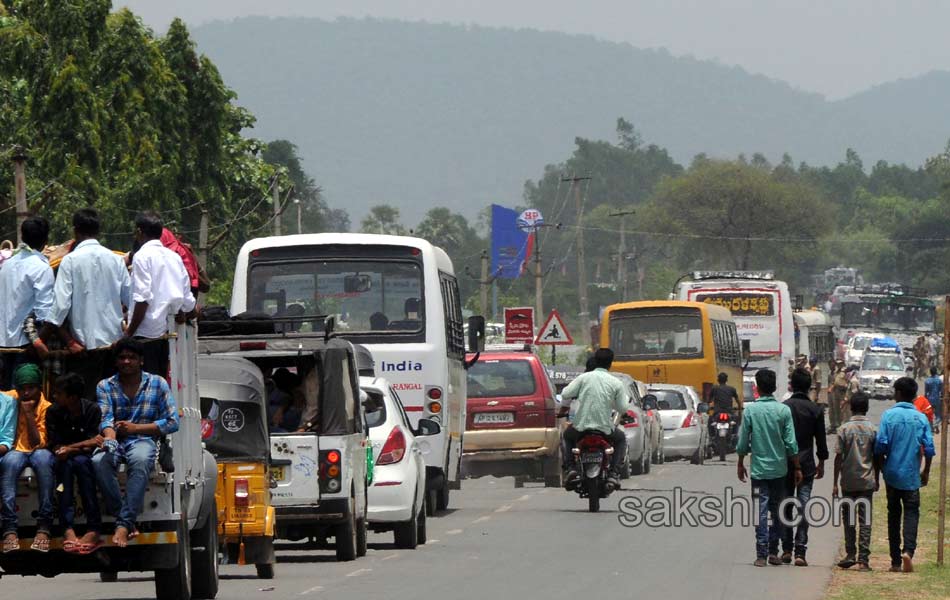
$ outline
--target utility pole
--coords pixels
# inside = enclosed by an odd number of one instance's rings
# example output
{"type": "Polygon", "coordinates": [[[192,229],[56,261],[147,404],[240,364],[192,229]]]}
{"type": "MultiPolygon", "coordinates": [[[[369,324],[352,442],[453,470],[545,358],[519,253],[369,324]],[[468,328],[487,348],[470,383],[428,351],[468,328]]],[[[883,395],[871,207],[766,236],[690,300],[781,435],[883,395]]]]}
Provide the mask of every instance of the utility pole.
{"type": "Polygon", "coordinates": [[[542,282],[541,241],[539,233],[539,227],[534,227],[534,252],[535,274],[535,305],[535,320],[540,319],[543,312],[543,300],[542,295],[543,287],[542,282]]]}
{"type": "Polygon", "coordinates": [[[294,204],[296,205],[297,217],[297,233],[302,235],[302,204],[299,198],[294,198],[294,204]]]}
{"type": "MultiPolygon", "coordinates": [[[[946,529],[947,485],[948,434],[945,428],[940,438],[940,444],[939,471],[940,475],[938,499],[937,563],[938,567],[944,565],[944,552],[946,529]]],[[[944,334],[944,364],[943,407],[950,406],[950,376],[950,337],[950,314],[947,314],[947,310],[950,306],[950,294],[945,297],[944,334]]]]}
{"type": "Polygon", "coordinates": [[[583,219],[583,206],[581,201],[580,186],[577,184],[581,181],[588,181],[593,178],[589,176],[573,176],[562,180],[571,182],[574,189],[575,201],[575,205],[577,212],[576,222],[577,228],[577,251],[579,302],[579,315],[583,326],[586,327],[589,321],[588,290],[588,285],[586,273],[584,242],[582,219],[583,219]]]}
{"type": "Polygon", "coordinates": [[[617,281],[618,285],[621,286],[620,302],[626,301],[628,288],[627,287],[626,262],[625,229],[625,216],[635,214],[635,210],[628,210],[609,213],[610,217],[621,217],[620,232],[620,238],[618,250],[617,281]]]}
{"type": "Polygon", "coordinates": [[[12,159],[14,163],[15,200],[16,204],[16,231],[18,246],[22,241],[22,237],[21,226],[23,222],[29,215],[26,196],[26,176],[25,172],[26,156],[24,149],[20,146],[15,146],[12,159]]]}
{"type": "MultiPolygon", "coordinates": [[[[207,208],[202,207],[201,215],[199,225],[199,233],[198,254],[197,259],[200,266],[206,273],[207,271],[208,237],[209,216],[207,208]]],[[[199,293],[198,300],[199,304],[203,304],[203,294],[199,293]]]]}
{"type": "Polygon", "coordinates": [[[488,305],[488,288],[491,283],[489,279],[489,258],[487,250],[483,250],[481,254],[481,275],[479,283],[480,291],[480,314],[483,316],[487,315],[488,305]]]}
{"type": "Polygon", "coordinates": [[[280,199],[280,193],[277,176],[275,175],[272,185],[273,210],[274,212],[273,220],[274,236],[281,236],[281,225],[280,220],[281,216],[280,199]]]}

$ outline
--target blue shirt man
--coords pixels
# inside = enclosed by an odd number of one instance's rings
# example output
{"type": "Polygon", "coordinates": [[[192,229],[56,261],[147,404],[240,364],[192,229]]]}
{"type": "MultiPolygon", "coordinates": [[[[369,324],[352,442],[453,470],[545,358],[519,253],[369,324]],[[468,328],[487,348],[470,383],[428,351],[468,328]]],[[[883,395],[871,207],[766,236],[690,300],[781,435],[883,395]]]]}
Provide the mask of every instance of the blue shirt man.
{"type": "Polygon", "coordinates": [[[41,252],[48,240],[49,225],[45,218],[39,217],[30,217],[24,221],[21,227],[23,242],[13,256],[4,262],[0,272],[0,298],[4,298],[0,305],[0,347],[21,347],[31,343],[23,329],[23,323],[32,312],[37,321],[44,322],[48,320],[53,303],[54,276],[48,260],[41,252]]]}
{"type": "Polygon", "coordinates": [[[934,443],[930,425],[926,417],[916,409],[913,403],[919,389],[916,381],[908,377],[901,377],[894,384],[896,404],[882,415],[874,450],[875,454],[883,459],[883,474],[886,484],[888,508],[888,533],[891,561],[891,571],[911,572],[913,567],[912,561],[916,547],[920,503],[919,488],[927,485],[934,451],[934,443]],[[920,470],[921,451],[925,457],[924,471],[920,470]],[[903,538],[900,530],[903,520],[903,538]]]}
{"type": "Polygon", "coordinates": [[[942,419],[943,379],[937,375],[937,369],[933,367],[930,370],[931,376],[925,380],[925,396],[933,408],[934,412],[934,425],[935,431],[939,432],[939,429],[942,419]]]}

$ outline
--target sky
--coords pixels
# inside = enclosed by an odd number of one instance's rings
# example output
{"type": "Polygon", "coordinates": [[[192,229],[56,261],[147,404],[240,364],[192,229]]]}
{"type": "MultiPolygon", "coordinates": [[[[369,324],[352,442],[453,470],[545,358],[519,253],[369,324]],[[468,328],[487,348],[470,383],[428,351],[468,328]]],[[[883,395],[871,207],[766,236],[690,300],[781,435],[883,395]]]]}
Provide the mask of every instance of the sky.
{"type": "Polygon", "coordinates": [[[154,0],[113,0],[115,6],[128,6],[156,31],[163,32],[172,18],[179,16],[192,26],[211,21],[251,15],[320,17],[327,20],[339,17],[369,17],[559,31],[589,35],[646,48],[666,47],[673,54],[717,61],[788,82],[801,90],[820,93],[832,100],[842,98],[884,82],[916,76],[937,69],[950,71],[950,36],[946,35],[946,24],[950,22],[950,2],[939,0],[590,0],[390,0],[154,0]]]}

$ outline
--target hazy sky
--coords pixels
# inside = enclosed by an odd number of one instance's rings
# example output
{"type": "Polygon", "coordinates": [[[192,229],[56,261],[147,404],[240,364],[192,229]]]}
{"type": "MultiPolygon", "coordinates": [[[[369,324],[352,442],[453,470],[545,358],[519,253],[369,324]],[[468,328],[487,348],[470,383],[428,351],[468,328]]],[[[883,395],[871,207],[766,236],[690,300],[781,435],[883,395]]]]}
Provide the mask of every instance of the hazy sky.
{"type": "Polygon", "coordinates": [[[531,28],[588,34],[641,47],[666,47],[673,53],[739,65],[748,70],[781,79],[804,90],[822,93],[833,99],[846,96],[882,82],[919,75],[934,69],[950,69],[950,39],[945,30],[950,20],[950,2],[939,0],[585,0],[313,0],[113,0],[116,6],[128,5],[154,28],[162,32],[175,15],[194,25],[210,20],[250,15],[307,16],[331,19],[339,16],[372,17],[531,28]]]}

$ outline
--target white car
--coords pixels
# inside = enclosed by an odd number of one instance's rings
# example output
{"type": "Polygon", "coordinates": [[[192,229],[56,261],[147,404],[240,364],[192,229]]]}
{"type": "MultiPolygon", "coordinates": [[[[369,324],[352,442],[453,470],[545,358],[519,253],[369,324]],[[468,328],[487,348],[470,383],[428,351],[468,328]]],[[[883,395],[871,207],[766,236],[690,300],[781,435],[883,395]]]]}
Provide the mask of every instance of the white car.
{"type": "Polygon", "coordinates": [[[439,434],[440,429],[437,423],[429,419],[420,419],[418,431],[413,429],[398,396],[386,379],[362,376],[360,380],[366,423],[368,427],[374,462],[372,480],[368,492],[368,509],[367,516],[369,528],[375,532],[392,531],[397,548],[413,549],[426,542],[426,518],[425,501],[426,467],[420,446],[423,436],[439,434]]]}
{"type": "Polygon", "coordinates": [[[859,332],[852,337],[848,342],[845,354],[845,361],[847,366],[861,366],[865,351],[869,347],[873,345],[873,341],[885,337],[883,334],[879,334],[859,332]]]}
{"type": "Polygon", "coordinates": [[[707,426],[706,415],[699,412],[700,398],[695,389],[690,386],[669,384],[651,384],[647,393],[656,397],[662,418],[665,454],[669,458],[683,458],[691,460],[695,464],[702,462],[707,449],[707,426]]]}

